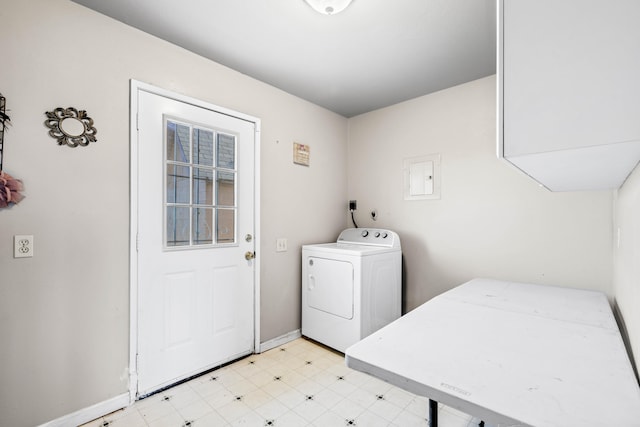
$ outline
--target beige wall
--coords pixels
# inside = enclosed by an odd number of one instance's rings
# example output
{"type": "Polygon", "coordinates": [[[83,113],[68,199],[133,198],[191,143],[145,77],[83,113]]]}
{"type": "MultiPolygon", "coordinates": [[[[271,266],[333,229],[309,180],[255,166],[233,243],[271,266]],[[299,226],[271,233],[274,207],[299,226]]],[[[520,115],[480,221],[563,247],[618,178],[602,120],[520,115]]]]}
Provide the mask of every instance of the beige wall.
{"type": "Polygon", "coordinates": [[[484,277],[596,289],[611,295],[612,253],[612,192],[551,193],[496,157],[496,79],[492,76],[350,119],[349,124],[349,163],[348,196],[358,201],[358,226],[379,226],[393,229],[400,234],[405,262],[407,309],[411,309],[434,296],[474,277],[484,277]],[[431,154],[441,154],[441,200],[407,201],[403,199],[403,159],[431,154]],[[377,209],[379,219],[374,223],[367,213],[372,209],[377,209]]]}
{"type": "Polygon", "coordinates": [[[634,171],[616,194],[615,211],[614,245],[615,249],[614,278],[614,295],[616,308],[622,317],[626,334],[629,341],[629,349],[632,353],[635,361],[636,369],[640,366],[640,167],[636,167],[634,171]]]}
{"type": "Polygon", "coordinates": [[[345,225],[347,119],[65,0],[0,1],[0,40],[4,40],[0,62],[0,92],[4,94],[13,124],[6,133],[4,170],[24,180],[26,198],[19,205],[0,211],[0,373],[0,426],[33,426],[82,409],[128,391],[129,286],[129,82],[132,78],[261,118],[262,247],[257,250],[262,262],[262,342],[300,328],[300,244],[332,240],[345,225]],[[95,121],[98,142],[85,148],[59,147],[44,127],[45,112],[58,107],[74,107],[86,110],[95,121]],[[12,259],[12,243],[14,234],[35,235],[34,258],[12,259]],[[292,165],[293,141],[311,145],[311,167],[292,165]],[[275,253],[275,239],[288,237],[289,252],[275,253]]]}
{"type": "MultiPolygon", "coordinates": [[[[293,96],[94,13],[66,0],[0,1],[0,38],[4,41],[0,75],[0,90],[7,98],[13,124],[6,136],[5,170],[24,180],[27,198],[18,206],[0,211],[0,377],[0,425],[30,426],[51,420],[127,392],[129,320],[128,243],[129,188],[128,81],[132,78],[262,118],[261,170],[262,245],[257,254],[262,259],[261,338],[263,342],[300,328],[300,245],[333,240],[347,223],[345,212],[347,199],[358,199],[357,218],[361,226],[389,227],[401,233],[407,279],[408,309],[468,279],[479,276],[599,289],[615,297],[630,331],[637,338],[640,328],[638,300],[638,215],[638,173],[618,194],[616,213],[622,237],[616,264],[616,287],[612,288],[612,192],[549,193],[495,157],[495,77],[490,77],[347,120],[293,96]],[[70,106],[85,109],[96,122],[98,142],[88,148],[58,147],[43,125],[45,110],[70,106]],[[442,199],[404,202],[402,191],[402,159],[436,153],[442,156],[442,199]],[[12,237],[16,234],[35,235],[35,258],[12,259],[12,237]],[[311,167],[291,164],[293,141],[311,145],[311,167]],[[289,252],[275,253],[275,239],[288,238],[289,252]],[[367,211],[376,208],[380,220],[370,221],[367,211]]],[[[640,343],[632,338],[637,356],[640,343]]]]}

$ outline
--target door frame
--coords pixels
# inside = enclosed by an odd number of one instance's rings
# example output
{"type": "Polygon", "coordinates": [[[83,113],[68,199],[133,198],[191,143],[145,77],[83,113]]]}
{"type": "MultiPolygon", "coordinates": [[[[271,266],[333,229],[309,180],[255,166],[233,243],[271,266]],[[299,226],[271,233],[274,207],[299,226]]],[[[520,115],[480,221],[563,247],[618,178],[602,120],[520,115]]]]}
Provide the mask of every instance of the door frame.
{"type": "MultiPolygon", "coordinates": [[[[136,80],[130,79],[130,221],[130,245],[129,249],[130,265],[130,333],[129,356],[129,399],[131,404],[135,401],[138,393],[138,372],[137,359],[138,337],[138,269],[137,244],[138,228],[138,199],[139,191],[138,184],[139,162],[138,139],[138,94],[142,91],[174,100],[254,123],[255,127],[254,140],[254,243],[257,253],[260,249],[260,143],[261,123],[260,119],[206,102],[198,99],[183,95],[136,80]]],[[[260,256],[254,259],[254,275],[253,279],[254,299],[254,334],[253,353],[259,351],[260,347],[260,256]]]]}

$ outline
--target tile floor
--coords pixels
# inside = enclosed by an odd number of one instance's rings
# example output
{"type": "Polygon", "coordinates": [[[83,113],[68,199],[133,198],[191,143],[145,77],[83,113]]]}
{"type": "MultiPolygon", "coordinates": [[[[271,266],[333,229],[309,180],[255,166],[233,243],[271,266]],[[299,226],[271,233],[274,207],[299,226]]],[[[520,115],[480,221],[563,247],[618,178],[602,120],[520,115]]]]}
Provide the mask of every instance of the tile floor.
{"type": "MultiPolygon", "coordinates": [[[[267,426],[284,427],[295,426],[336,427],[349,426],[372,427],[382,426],[393,427],[428,426],[427,415],[428,399],[409,393],[370,376],[347,368],[342,355],[303,338],[301,338],[258,355],[252,355],[187,382],[141,400],[129,407],[88,423],[81,427],[168,427],[267,426]]],[[[470,416],[451,408],[441,406],[439,412],[439,427],[470,427],[479,425],[470,416]]]]}

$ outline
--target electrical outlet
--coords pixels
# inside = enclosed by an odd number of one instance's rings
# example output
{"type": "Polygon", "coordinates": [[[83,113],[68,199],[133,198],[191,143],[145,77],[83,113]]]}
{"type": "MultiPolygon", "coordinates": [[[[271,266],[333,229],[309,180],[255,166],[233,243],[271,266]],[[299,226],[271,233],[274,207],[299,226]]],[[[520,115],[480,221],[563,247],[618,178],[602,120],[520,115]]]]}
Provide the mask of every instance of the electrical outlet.
{"type": "Polygon", "coordinates": [[[14,235],[14,258],[33,257],[34,245],[33,246],[34,239],[33,235],[14,235]]]}
{"type": "Polygon", "coordinates": [[[350,200],[349,203],[349,210],[351,211],[355,211],[357,208],[357,201],[355,200],[350,200]]]}
{"type": "Polygon", "coordinates": [[[276,241],[276,252],[283,252],[287,251],[287,239],[285,238],[278,238],[276,241]]]}

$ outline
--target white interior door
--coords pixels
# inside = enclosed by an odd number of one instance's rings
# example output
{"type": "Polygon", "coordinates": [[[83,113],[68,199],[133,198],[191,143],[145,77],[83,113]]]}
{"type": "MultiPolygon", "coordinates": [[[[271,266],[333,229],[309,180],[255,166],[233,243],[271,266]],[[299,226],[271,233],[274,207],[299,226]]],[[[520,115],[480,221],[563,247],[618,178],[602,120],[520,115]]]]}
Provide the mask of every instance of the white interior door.
{"type": "Polygon", "coordinates": [[[254,235],[254,191],[255,123],[166,97],[138,90],[138,134],[137,303],[137,354],[138,396],[143,396],[230,360],[252,352],[254,344],[254,235]]]}

